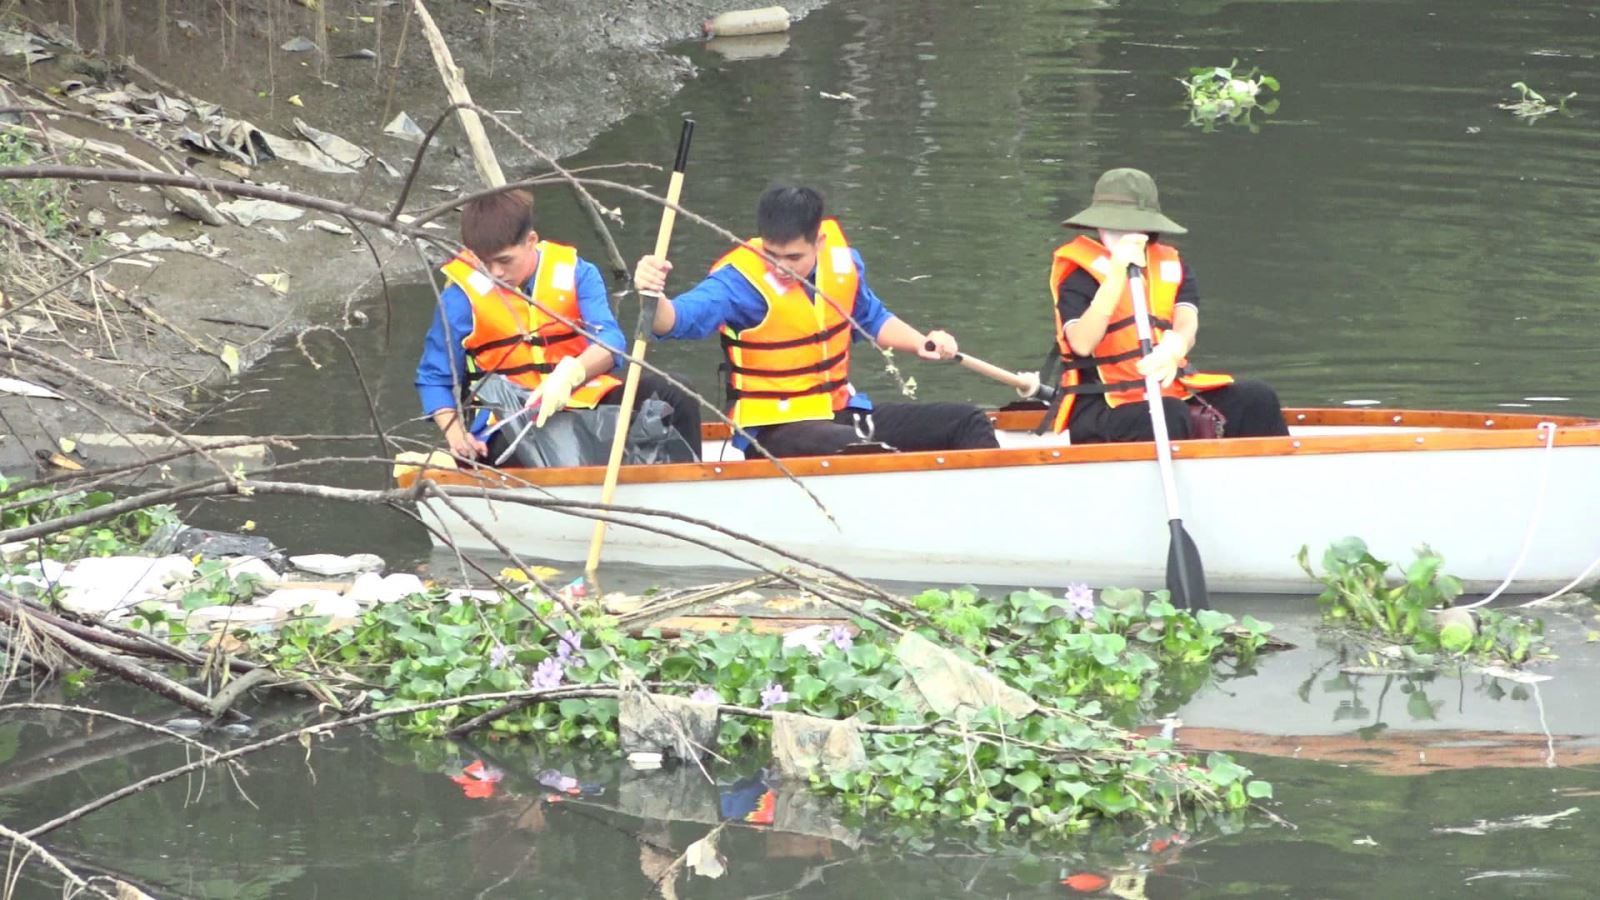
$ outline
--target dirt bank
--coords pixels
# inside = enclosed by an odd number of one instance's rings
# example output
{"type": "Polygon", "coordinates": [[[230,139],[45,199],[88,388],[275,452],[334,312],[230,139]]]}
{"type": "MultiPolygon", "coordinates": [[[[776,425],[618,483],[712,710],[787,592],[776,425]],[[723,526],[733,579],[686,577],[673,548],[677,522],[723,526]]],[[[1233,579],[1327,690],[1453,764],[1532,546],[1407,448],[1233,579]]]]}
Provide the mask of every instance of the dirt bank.
{"type": "MultiPolygon", "coordinates": [[[[289,0],[222,3],[197,0],[125,0],[86,10],[81,2],[24,3],[4,24],[31,42],[33,60],[17,52],[0,58],[9,105],[38,104],[96,116],[104,125],[28,116],[18,123],[117,144],[154,163],[162,154],[113,129],[129,125],[205,176],[279,186],[380,210],[393,206],[416,143],[383,130],[402,111],[424,128],[448,106],[442,84],[406,3],[383,0],[312,10],[289,0]],[[297,140],[308,134],[296,122],[339,136],[376,157],[351,171],[327,173],[281,159],[249,164],[181,142],[185,131],[226,144],[221,120],[244,122],[264,133],[297,140]]],[[[13,257],[5,278],[4,340],[19,342],[4,373],[59,392],[65,400],[0,394],[0,470],[15,474],[40,466],[65,435],[113,429],[150,430],[151,412],[175,426],[214,407],[237,354],[240,367],[308,325],[381,328],[382,322],[347,321],[348,302],[377,290],[379,264],[388,278],[416,278],[422,267],[414,251],[373,235],[373,242],[309,224],[318,216],[205,226],[169,210],[159,194],[146,188],[73,185],[50,221],[53,246],[75,258],[92,260],[154,247],[101,267],[102,285],[79,282],[50,296],[56,315],[15,307],[70,274],[75,265],[28,234],[8,225],[13,257]],[[252,280],[259,274],[287,277],[285,292],[252,280]],[[210,245],[223,264],[181,250],[210,245]],[[18,258],[40,271],[19,279],[18,258]],[[168,239],[181,242],[179,251],[160,251],[168,239]],[[50,360],[17,359],[37,350],[50,360]]],[[[576,152],[611,123],[669,98],[695,72],[687,59],[664,48],[699,35],[701,21],[718,12],[751,5],[747,0],[495,0],[484,3],[429,3],[479,104],[498,112],[537,148],[559,157],[576,152]]],[[[451,122],[429,157],[407,208],[421,208],[478,185],[461,131],[451,122]]],[[[501,132],[491,136],[509,178],[536,171],[538,159],[501,132]]],[[[3,161],[117,164],[45,140],[34,158],[3,161]]],[[[798,17],[821,0],[788,3],[798,17]]]]}

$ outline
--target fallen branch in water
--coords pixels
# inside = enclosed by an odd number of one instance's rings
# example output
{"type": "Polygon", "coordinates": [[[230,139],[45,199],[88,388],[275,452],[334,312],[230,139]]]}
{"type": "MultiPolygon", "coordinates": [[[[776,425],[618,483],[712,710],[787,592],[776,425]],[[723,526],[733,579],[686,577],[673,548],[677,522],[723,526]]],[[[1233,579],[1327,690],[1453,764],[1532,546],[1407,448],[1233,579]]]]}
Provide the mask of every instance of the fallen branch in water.
{"type": "Polygon", "coordinates": [[[16,710],[21,711],[41,711],[62,712],[112,720],[140,729],[151,731],[193,747],[203,755],[219,753],[214,748],[172,729],[134,718],[91,708],[79,706],[32,702],[17,702],[13,703],[0,704],[0,712],[16,710]]]}
{"type": "MultiPolygon", "coordinates": [[[[36,856],[47,865],[62,875],[71,886],[79,891],[90,891],[110,900],[127,900],[126,896],[119,898],[92,884],[78,875],[42,846],[27,836],[0,824],[0,835],[25,851],[21,860],[16,860],[14,854],[10,864],[15,867],[6,881],[5,897],[10,897],[21,868],[30,857],[36,856]]],[[[64,896],[68,895],[64,888],[64,896]]]]}
{"type": "MultiPolygon", "coordinates": [[[[210,716],[213,708],[211,699],[175,681],[109,653],[92,643],[53,624],[31,617],[20,598],[0,593],[0,617],[10,624],[13,629],[32,629],[38,636],[59,646],[63,652],[84,664],[199,713],[210,716]]],[[[231,720],[244,718],[241,713],[225,711],[231,720]]]]}
{"type": "MultiPolygon", "coordinates": [[[[207,698],[152,671],[136,665],[106,651],[166,662],[202,667],[208,665],[208,656],[179,647],[147,634],[115,624],[89,620],[69,614],[58,614],[26,599],[0,592],[0,619],[16,622],[19,616],[36,632],[43,626],[43,637],[52,638],[57,632],[124,668],[113,671],[94,666],[149,690],[148,680],[169,684],[189,694],[189,703],[158,690],[158,694],[213,719],[219,718],[245,689],[258,686],[313,698],[343,712],[346,704],[331,686],[295,678],[287,679],[263,664],[230,656],[226,658],[226,666],[239,677],[222,690],[235,692],[226,706],[218,706],[221,693],[216,697],[207,698]]],[[[76,657],[66,642],[58,640],[54,643],[65,652],[76,657]]]]}

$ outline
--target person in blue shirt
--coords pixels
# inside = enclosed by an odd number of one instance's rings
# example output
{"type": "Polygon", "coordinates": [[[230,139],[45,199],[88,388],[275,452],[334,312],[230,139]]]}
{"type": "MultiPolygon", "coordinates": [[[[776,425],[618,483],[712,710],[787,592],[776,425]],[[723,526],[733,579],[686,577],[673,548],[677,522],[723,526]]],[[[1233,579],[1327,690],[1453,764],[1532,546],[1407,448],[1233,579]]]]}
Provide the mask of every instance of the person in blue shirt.
{"type": "MultiPolygon", "coordinates": [[[[764,192],[757,203],[757,237],[728,253],[714,265],[711,274],[692,289],[659,303],[652,331],[663,339],[696,340],[721,332],[730,418],[751,433],[770,455],[781,457],[831,454],[857,442],[877,441],[908,452],[992,448],[998,446],[991,421],[975,406],[958,403],[873,403],[848,383],[850,344],[868,338],[880,346],[940,361],[958,353],[956,339],[942,330],[925,334],[891,313],[868,285],[862,256],[847,244],[837,221],[824,217],[824,199],[818,191],[805,186],[776,186],[764,192]]],[[[634,282],[638,291],[662,293],[672,265],[667,259],[646,255],[637,264],[634,282]]]]}
{"type": "MultiPolygon", "coordinates": [[[[601,274],[569,246],[541,240],[533,225],[533,197],[528,191],[510,190],[469,201],[461,211],[461,240],[466,250],[442,267],[449,284],[441,293],[416,371],[415,384],[425,414],[440,427],[453,454],[468,460],[499,457],[500,446],[492,454],[484,438],[488,412],[481,412],[469,423],[463,422],[461,402],[467,387],[487,373],[496,372],[530,391],[528,405],[537,407],[533,422],[540,428],[557,412],[620,403],[622,380],[613,372],[622,365],[625,339],[610,306],[601,274]]],[[[642,371],[634,408],[655,397],[672,407],[669,421],[697,452],[700,445],[700,415],[696,401],[658,374],[642,371]]],[[[492,441],[500,444],[512,437],[510,427],[495,432],[492,441]]]]}

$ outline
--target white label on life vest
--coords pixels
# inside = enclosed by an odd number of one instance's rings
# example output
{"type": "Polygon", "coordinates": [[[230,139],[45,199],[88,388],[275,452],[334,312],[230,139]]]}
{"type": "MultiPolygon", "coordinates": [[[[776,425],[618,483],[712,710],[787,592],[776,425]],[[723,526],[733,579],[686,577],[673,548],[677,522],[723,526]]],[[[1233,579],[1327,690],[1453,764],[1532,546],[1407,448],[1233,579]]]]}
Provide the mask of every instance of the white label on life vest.
{"type": "Polygon", "coordinates": [[[788,411],[790,404],[790,399],[784,398],[779,400],[777,406],[780,411],[788,411]]]}
{"type": "Polygon", "coordinates": [[[474,293],[481,296],[490,294],[495,289],[495,284],[492,278],[482,271],[474,270],[466,277],[467,287],[474,293]]]}
{"type": "Polygon", "coordinates": [[[775,274],[769,270],[765,275],[765,280],[774,293],[780,295],[785,292],[785,287],[780,283],[775,274]]]}
{"type": "Polygon", "coordinates": [[[575,284],[575,269],[573,265],[566,263],[559,263],[553,267],[551,275],[551,285],[554,290],[571,290],[575,284]]]}
{"type": "Polygon", "coordinates": [[[854,263],[848,247],[834,246],[831,250],[831,267],[836,272],[849,272],[854,270],[854,263]]]}
{"type": "Polygon", "coordinates": [[[1162,281],[1173,283],[1181,282],[1182,278],[1182,267],[1180,262],[1175,260],[1165,260],[1160,263],[1159,275],[1162,281]]]}
{"type": "Polygon", "coordinates": [[[1103,275],[1110,272],[1110,259],[1106,256],[1100,256],[1091,263],[1091,268],[1099,272],[1103,275]]]}

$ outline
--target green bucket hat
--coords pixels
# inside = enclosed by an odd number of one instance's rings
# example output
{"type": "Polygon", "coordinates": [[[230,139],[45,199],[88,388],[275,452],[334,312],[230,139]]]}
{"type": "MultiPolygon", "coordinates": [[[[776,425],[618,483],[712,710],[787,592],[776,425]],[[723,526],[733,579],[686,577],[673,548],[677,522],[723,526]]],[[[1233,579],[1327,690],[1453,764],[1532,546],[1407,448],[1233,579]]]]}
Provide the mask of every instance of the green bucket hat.
{"type": "Polygon", "coordinates": [[[1144,232],[1177,235],[1185,234],[1187,230],[1161,213],[1156,184],[1151,176],[1140,170],[1129,168],[1107,170],[1096,182],[1090,206],[1063,222],[1063,226],[1090,229],[1104,229],[1127,232],[1144,232]]]}

